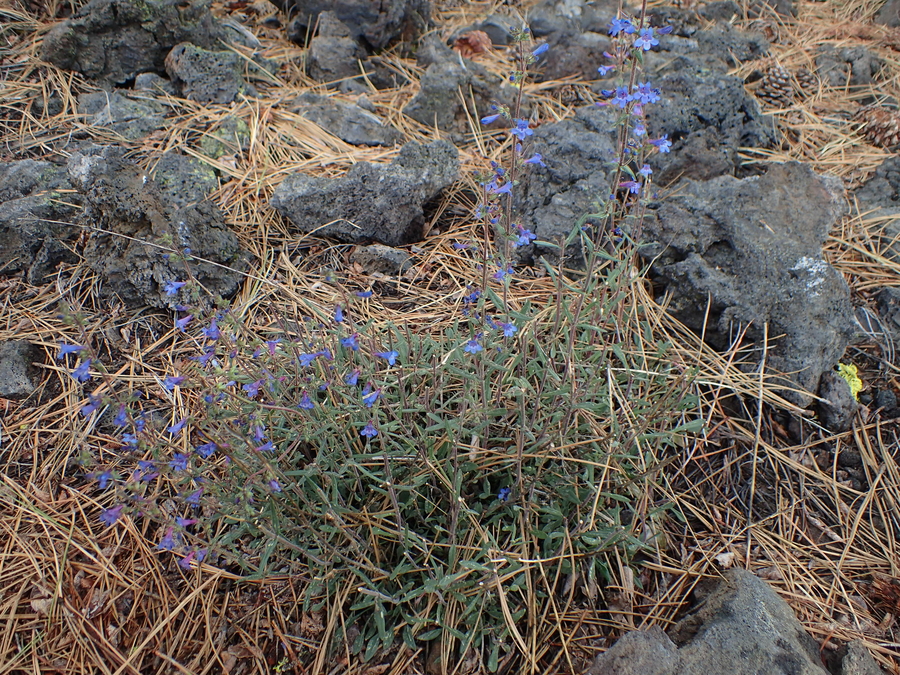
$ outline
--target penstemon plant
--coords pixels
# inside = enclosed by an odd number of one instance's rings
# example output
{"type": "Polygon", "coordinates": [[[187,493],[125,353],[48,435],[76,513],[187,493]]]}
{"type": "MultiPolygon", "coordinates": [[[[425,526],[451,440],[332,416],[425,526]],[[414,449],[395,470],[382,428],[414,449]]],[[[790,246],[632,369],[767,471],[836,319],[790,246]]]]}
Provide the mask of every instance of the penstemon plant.
{"type": "Polygon", "coordinates": [[[367,660],[401,642],[411,650],[436,640],[446,658],[480,652],[489,671],[529,648],[521,632],[536,625],[527,613],[571,587],[591,598],[611,575],[610,553],[630,561],[655,542],[666,506],[651,498],[650,476],[664,453],[698,430],[689,376],[653,336],[641,310],[626,302],[630,286],[640,282],[625,244],[631,236],[620,226],[639,205],[651,173],[642,164],[648,149],[668,150],[667,138],[642,143],[643,108],[660,94],[635,78],[641,52],[655,40],[652,30],[620,17],[609,30],[617,41],[614,68],[633,66],[627,80],[604,102],[622,109],[620,150],[612,192],[601,201],[613,247],[601,247],[600,234],[575,223],[572,232],[587,252],[588,272],[573,280],[547,265],[557,285],[556,302],[548,308],[512,300],[513,249],[535,243],[536,235],[515,222],[512,194],[524,171],[543,166],[545,157],[525,149],[534,131],[520,115],[528,68],[548,47],[531,45],[527,30],[517,34],[512,82],[520,91],[512,108],[498,107],[480,122],[487,126],[504,119],[514,139],[507,168],[495,163],[480,180],[481,243],[456,243],[457,254],[472,253],[473,274],[462,300],[462,313],[440,337],[418,333],[407,325],[376,326],[358,320],[361,305],[378,301],[373,291],[328,279],[339,301],[327,312],[311,304],[273,333],[260,335],[223,305],[204,320],[195,312],[201,288],[189,276],[190,252],[184,252],[186,279],[164,280],[164,292],[183,302],[173,327],[197,346],[189,364],[141,393],[124,393],[92,347],[90,329],[76,311],[65,312],[78,340],[60,345],[59,359],[71,359],[71,375],[85,388],[100,380],[80,414],[118,440],[117,458],[107,465],[84,455],[86,478],[109,499],[99,519],[110,528],[127,519],[147,519],[158,527],[157,549],[175,556],[185,570],[223,565],[252,576],[278,570],[304,573],[303,609],[317,612],[349,586],[354,589],[334,639],[367,660]]]}

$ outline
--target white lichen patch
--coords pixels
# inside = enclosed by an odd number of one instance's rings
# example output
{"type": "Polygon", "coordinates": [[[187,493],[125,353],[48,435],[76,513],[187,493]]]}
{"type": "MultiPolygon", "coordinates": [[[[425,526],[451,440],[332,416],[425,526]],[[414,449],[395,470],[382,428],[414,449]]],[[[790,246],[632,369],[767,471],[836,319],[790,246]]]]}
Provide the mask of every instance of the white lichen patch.
{"type": "Polygon", "coordinates": [[[814,295],[818,295],[818,291],[816,287],[824,283],[828,269],[828,264],[825,260],[812,258],[803,255],[791,269],[791,271],[805,273],[806,279],[806,290],[811,292],[814,295]]]}

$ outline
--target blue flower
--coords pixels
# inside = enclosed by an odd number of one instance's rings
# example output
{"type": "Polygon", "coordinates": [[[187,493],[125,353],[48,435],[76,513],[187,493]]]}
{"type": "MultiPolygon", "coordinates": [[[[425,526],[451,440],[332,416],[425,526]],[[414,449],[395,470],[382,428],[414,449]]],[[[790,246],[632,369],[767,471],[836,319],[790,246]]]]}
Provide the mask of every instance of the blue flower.
{"type": "Polygon", "coordinates": [[[282,492],[282,488],[279,482],[275,479],[271,479],[268,483],[269,486],[272,491],[278,493],[282,492]]]}
{"type": "Polygon", "coordinates": [[[270,354],[270,356],[274,356],[276,352],[278,343],[282,342],[279,338],[274,340],[269,340],[265,342],[265,343],[270,354]]]}
{"type": "Polygon", "coordinates": [[[393,351],[386,352],[376,352],[375,355],[377,357],[383,358],[387,360],[390,366],[394,366],[399,355],[398,351],[393,351]]]}
{"type": "Polygon", "coordinates": [[[640,190],[640,183],[636,181],[625,181],[618,184],[622,187],[628,188],[630,193],[634,194],[638,194],[640,190]]]}
{"type": "Polygon", "coordinates": [[[489,186],[489,192],[493,194],[506,194],[511,193],[513,187],[513,183],[508,181],[502,187],[497,187],[496,182],[492,182],[489,186]]]}
{"type": "Polygon", "coordinates": [[[351,372],[345,376],[345,383],[351,386],[357,386],[358,378],[361,373],[360,369],[355,369],[351,372]]]}
{"type": "Polygon", "coordinates": [[[516,246],[520,246],[519,247],[528,245],[537,238],[535,234],[530,231],[530,230],[522,228],[521,226],[517,226],[518,236],[516,242],[516,246]]]}
{"type": "Polygon", "coordinates": [[[195,360],[203,366],[206,367],[215,354],[215,347],[212,345],[208,345],[204,350],[203,355],[195,357],[190,357],[191,360],[195,360]]]}
{"type": "Polygon", "coordinates": [[[649,177],[652,173],[652,169],[648,164],[644,164],[640,170],[638,172],[639,174],[644,176],[645,177],[649,177]]]}
{"type": "Polygon", "coordinates": [[[189,314],[184,317],[180,319],[176,320],[176,326],[180,331],[184,332],[187,325],[194,319],[193,315],[189,314]]]}
{"type": "Polygon", "coordinates": [[[642,136],[646,135],[646,128],[643,123],[639,122],[634,125],[633,132],[635,136],[642,136]]]}
{"type": "Polygon", "coordinates": [[[99,397],[96,397],[90,394],[89,399],[89,403],[85,405],[81,409],[81,414],[86,418],[90,416],[101,405],[102,401],[99,397]]]}
{"type": "Polygon", "coordinates": [[[177,547],[180,539],[180,535],[174,533],[174,528],[170,526],[165,535],[158,545],[159,550],[166,550],[171,551],[177,547]]]}
{"type": "Polygon", "coordinates": [[[197,519],[188,519],[180,517],[176,517],[175,521],[177,526],[181,528],[186,528],[198,522],[197,519]]]}
{"type": "Polygon", "coordinates": [[[257,381],[243,385],[242,388],[247,394],[249,398],[255,398],[258,394],[260,388],[264,380],[260,379],[257,381]]]}
{"type": "Polygon", "coordinates": [[[273,451],[275,450],[275,446],[271,440],[264,444],[255,448],[256,451],[264,452],[273,451]]]}
{"type": "Polygon", "coordinates": [[[517,137],[520,141],[524,140],[528,136],[533,135],[533,130],[529,128],[529,124],[528,120],[522,119],[515,120],[516,126],[510,132],[517,137]]]}
{"type": "Polygon", "coordinates": [[[182,418],[179,422],[167,428],[168,432],[173,435],[178,435],[183,429],[186,424],[187,420],[186,418],[182,418]]]}
{"type": "Polygon", "coordinates": [[[138,462],[138,466],[140,473],[138,478],[142,481],[149,481],[157,477],[160,474],[156,470],[156,466],[152,461],[141,460],[138,462]]]}
{"type": "Polygon", "coordinates": [[[497,498],[501,501],[507,501],[511,492],[511,488],[505,487],[499,490],[497,498]]]}
{"type": "Polygon", "coordinates": [[[360,435],[367,438],[372,438],[378,435],[378,430],[374,427],[374,423],[371,419],[366,426],[361,430],[360,435]]]}
{"type": "Polygon", "coordinates": [[[501,267],[491,276],[497,280],[501,280],[508,276],[512,276],[514,273],[514,269],[511,267],[503,268],[505,267],[501,267]]]}
{"type": "Polygon", "coordinates": [[[59,352],[57,356],[57,360],[62,360],[67,354],[77,353],[86,349],[84,346],[61,343],[59,347],[59,352]]]}
{"type": "Polygon", "coordinates": [[[498,325],[503,329],[504,337],[513,337],[515,333],[519,330],[518,327],[511,323],[502,323],[498,325]]]}
{"type": "Polygon", "coordinates": [[[537,57],[544,53],[549,49],[549,44],[545,43],[536,48],[532,53],[532,56],[537,57]]]}
{"type": "Polygon", "coordinates": [[[342,308],[340,304],[337,304],[335,311],[334,320],[339,323],[344,321],[344,317],[342,308]]]}
{"type": "Polygon", "coordinates": [[[360,291],[356,292],[357,297],[364,298],[368,298],[372,296],[374,291],[370,290],[365,290],[367,291],[360,291]]]}
{"type": "Polygon", "coordinates": [[[377,400],[379,398],[381,390],[380,389],[376,389],[366,393],[362,396],[362,400],[366,407],[371,408],[377,400]]]}
{"type": "Polygon", "coordinates": [[[179,472],[187,470],[188,460],[188,455],[181,453],[175,453],[175,454],[172,460],[170,460],[169,465],[174,471],[179,472]]]}
{"type": "Polygon", "coordinates": [[[120,404],[118,413],[114,419],[113,424],[120,427],[125,426],[128,418],[125,404],[120,404]]]}
{"type": "Polygon", "coordinates": [[[482,346],[477,339],[472,339],[467,342],[464,351],[471,354],[475,354],[483,350],[482,346]]]}
{"type": "Polygon", "coordinates": [[[311,410],[315,408],[315,405],[310,398],[307,392],[303,391],[301,399],[298,405],[299,408],[307,410],[311,410]]]}
{"type": "Polygon", "coordinates": [[[653,88],[648,82],[637,83],[636,92],[634,96],[635,100],[639,100],[643,104],[647,104],[654,103],[660,100],[660,96],[661,92],[657,89],[653,88]]]}
{"type": "Polygon", "coordinates": [[[298,360],[301,366],[306,367],[310,366],[313,362],[320,354],[318,353],[303,353],[298,356],[298,360]]]}
{"type": "Polygon", "coordinates": [[[536,164],[542,167],[546,167],[546,165],[542,159],[542,155],[536,152],[532,157],[524,161],[524,163],[529,164],[536,164]]]}
{"type": "Polygon", "coordinates": [[[113,475],[110,471],[104,471],[96,476],[101,490],[106,489],[113,475]]]}
{"type": "Polygon", "coordinates": [[[138,440],[135,434],[125,433],[122,436],[122,441],[127,445],[135,448],[138,444],[138,440]]]}
{"type": "Polygon", "coordinates": [[[615,70],[615,66],[608,65],[598,67],[598,72],[603,78],[611,72],[615,70]]]}
{"type": "Polygon", "coordinates": [[[171,280],[165,283],[164,287],[164,291],[167,296],[172,296],[176,295],[178,291],[182,288],[187,285],[187,282],[182,282],[171,280]]]}
{"type": "Polygon", "coordinates": [[[627,34],[632,34],[637,30],[628,18],[616,18],[610,23],[609,35],[615,36],[623,32],[627,34]]]}
{"type": "Polygon", "coordinates": [[[354,333],[354,334],[346,338],[342,338],[340,342],[342,346],[347,347],[355,351],[359,351],[358,338],[358,334],[354,333]]]}
{"type": "Polygon", "coordinates": [[[610,103],[624,109],[629,101],[633,100],[633,98],[629,92],[627,87],[621,86],[616,88],[615,92],[615,96],[611,99],[610,103]]]}
{"type": "Polygon", "coordinates": [[[672,146],[672,142],[668,140],[668,135],[666,134],[661,137],[661,138],[649,141],[650,143],[656,147],[660,153],[669,153],[672,146]]]}
{"type": "Polygon", "coordinates": [[[185,499],[186,503],[194,505],[200,505],[200,498],[204,492],[203,488],[200,488],[192,493],[185,499]]]}
{"type": "Polygon", "coordinates": [[[91,365],[91,359],[87,359],[71,372],[71,376],[79,382],[84,383],[93,378],[89,373],[90,363],[91,365]]]}
{"type": "Polygon", "coordinates": [[[647,51],[659,44],[659,40],[654,37],[652,28],[647,27],[640,30],[639,36],[634,43],[634,47],[647,51]]]}
{"type": "Polygon", "coordinates": [[[211,441],[204,444],[195,447],[195,451],[203,458],[205,459],[209,457],[217,450],[217,445],[211,441]]]}
{"type": "Polygon", "coordinates": [[[494,114],[483,117],[480,121],[482,125],[488,125],[492,123],[498,119],[502,115],[498,113],[499,114],[494,114]]]}
{"type": "Polygon", "coordinates": [[[222,335],[218,327],[216,318],[214,317],[211,321],[209,327],[202,329],[203,334],[208,338],[212,340],[217,340],[222,335]]]}
{"type": "Polygon", "coordinates": [[[121,516],[124,505],[120,504],[103,511],[100,516],[100,520],[108,527],[109,527],[115,524],[121,516]]]}
{"type": "Polygon", "coordinates": [[[163,382],[163,387],[168,391],[173,391],[175,386],[180,386],[185,380],[187,376],[167,376],[163,382]]]}

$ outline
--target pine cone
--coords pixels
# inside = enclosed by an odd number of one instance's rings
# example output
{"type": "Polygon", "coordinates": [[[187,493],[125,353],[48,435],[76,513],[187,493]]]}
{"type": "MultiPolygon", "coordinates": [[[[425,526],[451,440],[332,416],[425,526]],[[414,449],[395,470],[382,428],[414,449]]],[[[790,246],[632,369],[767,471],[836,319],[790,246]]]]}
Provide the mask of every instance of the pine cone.
{"type": "Polygon", "coordinates": [[[817,93],[819,89],[819,80],[817,75],[805,67],[801,67],[794,75],[797,86],[796,95],[799,100],[803,100],[817,93]]]}
{"type": "Polygon", "coordinates": [[[556,90],[560,103],[565,106],[580,105],[589,101],[585,95],[584,88],[573,84],[564,84],[556,90]]]}
{"type": "Polygon", "coordinates": [[[894,109],[876,105],[862,107],[854,116],[854,121],[861,125],[858,131],[868,142],[877,147],[889,149],[900,145],[900,112],[894,109]]]}
{"type": "Polygon", "coordinates": [[[769,106],[780,108],[786,108],[792,105],[794,90],[791,73],[778,64],[772,64],[765,71],[755,95],[769,106]]]}

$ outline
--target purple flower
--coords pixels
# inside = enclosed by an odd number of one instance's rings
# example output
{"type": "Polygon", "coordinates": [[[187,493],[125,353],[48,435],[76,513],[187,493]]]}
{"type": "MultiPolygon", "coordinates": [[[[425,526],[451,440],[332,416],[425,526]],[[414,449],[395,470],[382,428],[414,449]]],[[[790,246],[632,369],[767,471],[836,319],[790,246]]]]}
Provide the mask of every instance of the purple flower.
{"type": "Polygon", "coordinates": [[[138,444],[138,440],[135,434],[125,433],[122,436],[122,441],[127,445],[135,448],[138,444]]]}
{"type": "Polygon", "coordinates": [[[611,65],[606,65],[598,67],[598,72],[603,78],[611,72],[615,70],[615,66],[611,65]]]}
{"type": "Polygon", "coordinates": [[[367,393],[362,396],[362,400],[366,407],[371,408],[375,402],[376,402],[380,395],[381,389],[376,389],[372,391],[367,393]]]}
{"type": "Polygon", "coordinates": [[[90,416],[101,405],[102,401],[99,397],[96,397],[90,394],[89,399],[89,403],[85,405],[81,409],[81,414],[86,418],[90,416]]]}
{"type": "Polygon", "coordinates": [[[549,44],[545,43],[536,48],[532,53],[532,56],[537,57],[544,53],[549,49],[549,44]]]}
{"type": "Polygon", "coordinates": [[[529,164],[536,164],[542,167],[546,167],[546,165],[542,159],[542,155],[536,152],[532,157],[524,161],[524,163],[529,164]]]}
{"type": "Polygon", "coordinates": [[[202,333],[208,338],[212,340],[218,340],[221,335],[220,331],[217,324],[217,319],[214,317],[211,321],[209,327],[202,329],[202,333]]]}
{"type": "Polygon", "coordinates": [[[660,153],[669,153],[672,146],[672,142],[668,140],[668,135],[666,134],[661,137],[660,139],[650,140],[650,143],[656,147],[660,153]]]}
{"type": "Polygon", "coordinates": [[[173,435],[178,435],[182,431],[186,424],[187,418],[182,418],[179,422],[167,428],[168,432],[173,435]]]}
{"type": "Polygon", "coordinates": [[[176,326],[180,331],[185,332],[185,327],[194,319],[193,315],[189,314],[184,317],[180,319],[176,320],[176,326]]]}
{"type": "Polygon", "coordinates": [[[181,453],[176,453],[173,458],[169,463],[170,468],[177,472],[185,471],[187,469],[188,461],[188,455],[181,453]]]}
{"type": "Polygon", "coordinates": [[[258,424],[252,427],[252,435],[255,441],[260,442],[265,438],[265,426],[258,424]]]}
{"type": "Polygon", "coordinates": [[[139,481],[150,481],[157,477],[160,474],[156,470],[156,466],[152,461],[140,460],[138,463],[138,472],[136,472],[139,481]]]}
{"type": "Polygon", "coordinates": [[[519,247],[528,245],[538,237],[529,230],[517,225],[518,237],[516,241],[516,246],[520,246],[519,247]]]}
{"type": "Polygon", "coordinates": [[[512,276],[514,273],[514,268],[510,267],[505,268],[501,267],[491,276],[497,280],[501,280],[508,276],[512,276]]]}
{"type": "Polygon", "coordinates": [[[654,88],[647,82],[637,83],[636,92],[634,96],[635,100],[639,100],[643,104],[647,104],[654,103],[660,100],[660,91],[654,88]]]}
{"type": "Polygon", "coordinates": [[[243,385],[242,388],[247,394],[251,398],[255,398],[258,394],[260,388],[263,383],[262,379],[257,380],[257,381],[243,385]]]}
{"type": "Polygon", "coordinates": [[[194,505],[199,505],[200,501],[200,497],[202,496],[203,492],[203,488],[200,488],[189,495],[186,499],[186,503],[194,505]]]}
{"type": "Polygon", "coordinates": [[[217,445],[211,441],[204,444],[195,447],[196,452],[203,458],[205,459],[209,457],[217,450],[217,445]]]}
{"type": "Polygon", "coordinates": [[[616,18],[610,23],[609,35],[615,36],[623,32],[627,34],[633,34],[637,30],[628,18],[616,18]]]}
{"type": "Polygon", "coordinates": [[[503,501],[507,501],[511,493],[511,489],[507,487],[499,489],[498,496],[498,500],[503,501]]]}
{"type": "Polygon", "coordinates": [[[519,330],[518,327],[511,323],[502,323],[498,326],[503,329],[504,336],[508,338],[513,337],[515,333],[519,330]]]}
{"type": "Polygon", "coordinates": [[[632,96],[629,93],[628,88],[624,86],[616,87],[615,96],[611,99],[610,103],[624,109],[627,105],[628,102],[632,100],[632,96]]]}
{"type": "Polygon", "coordinates": [[[198,522],[197,519],[188,519],[180,517],[176,517],[176,525],[181,528],[186,528],[198,522]]]}
{"type": "Polygon", "coordinates": [[[61,343],[59,347],[59,352],[57,356],[57,360],[62,360],[67,354],[77,353],[86,349],[84,346],[78,345],[72,345],[64,343],[61,343]]]}
{"type": "Polygon", "coordinates": [[[639,122],[634,125],[633,133],[637,136],[642,136],[646,135],[646,128],[643,123],[639,122]]]}
{"type": "Polygon", "coordinates": [[[628,188],[629,192],[633,194],[638,194],[640,190],[640,183],[636,181],[625,181],[618,184],[622,187],[628,188]]]}
{"type": "Polygon", "coordinates": [[[191,360],[195,360],[203,366],[206,367],[215,354],[215,347],[212,345],[208,345],[204,350],[203,355],[195,357],[190,357],[191,360]]]}
{"type": "Polygon", "coordinates": [[[276,352],[277,346],[281,341],[280,338],[275,340],[269,340],[265,342],[266,345],[270,354],[270,356],[274,356],[276,352]]]}
{"type": "Polygon", "coordinates": [[[344,321],[344,317],[341,304],[336,305],[335,313],[334,317],[335,321],[339,323],[344,321]]]}
{"type": "Polygon", "coordinates": [[[96,476],[101,490],[106,489],[109,483],[112,478],[112,473],[108,470],[101,473],[96,476]]]}
{"type": "Polygon", "coordinates": [[[362,298],[368,298],[372,296],[374,291],[370,290],[365,290],[367,291],[360,291],[356,292],[356,296],[362,298]]]}
{"type": "Polygon", "coordinates": [[[515,120],[516,126],[510,132],[517,137],[521,142],[528,136],[533,135],[533,130],[530,129],[528,120],[522,119],[515,120]]]}
{"type": "Polygon", "coordinates": [[[345,383],[351,386],[357,386],[358,378],[361,373],[360,369],[355,369],[351,372],[345,376],[345,383]]]}
{"type": "Polygon", "coordinates": [[[173,391],[176,386],[180,386],[185,380],[187,376],[167,376],[163,382],[163,387],[168,391],[173,391]]]}
{"type": "Polygon", "coordinates": [[[359,351],[358,338],[358,334],[354,332],[354,334],[346,338],[342,338],[340,342],[342,346],[347,347],[355,351],[359,351]]]}
{"type": "Polygon", "coordinates": [[[278,493],[282,492],[282,488],[280,484],[276,479],[272,479],[267,483],[272,491],[278,493]]]}
{"type": "Polygon", "coordinates": [[[387,360],[390,366],[394,366],[399,355],[398,351],[392,351],[386,352],[376,352],[375,355],[376,356],[387,360]]]}
{"type": "Polygon", "coordinates": [[[497,187],[496,182],[492,182],[489,186],[489,192],[493,194],[506,194],[511,193],[513,187],[513,183],[508,181],[502,187],[497,187]]]}
{"type": "Polygon", "coordinates": [[[100,516],[100,520],[108,527],[109,527],[115,524],[121,516],[124,505],[120,504],[109,509],[103,511],[100,516]]]}
{"type": "Polygon", "coordinates": [[[657,33],[660,34],[668,34],[673,32],[673,26],[664,26],[656,29],[657,33]]]}
{"type": "Polygon", "coordinates": [[[174,528],[170,526],[167,530],[165,535],[158,545],[159,550],[165,550],[172,551],[178,544],[178,540],[180,539],[180,535],[174,533],[174,528]]]}
{"type": "Polygon", "coordinates": [[[255,450],[260,452],[264,452],[275,451],[275,446],[271,440],[266,442],[266,443],[255,448],[255,450]]]}
{"type": "Polygon", "coordinates": [[[639,36],[634,43],[634,47],[648,51],[654,46],[659,44],[659,40],[654,37],[653,32],[653,28],[641,28],[639,36]]]}
{"type": "Polygon", "coordinates": [[[366,426],[361,430],[360,435],[367,438],[371,438],[375,437],[380,432],[376,429],[372,420],[370,420],[366,426]]]}
{"type": "Polygon", "coordinates": [[[128,415],[127,417],[126,407],[124,404],[120,404],[118,413],[114,419],[113,424],[120,427],[125,426],[127,423],[128,415]]]}
{"type": "Polygon", "coordinates": [[[498,119],[502,115],[498,114],[494,114],[483,117],[480,121],[482,125],[488,125],[492,123],[498,119]]]}
{"type": "Polygon", "coordinates": [[[307,353],[299,354],[298,360],[301,366],[306,367],[310,366],[315,359],[321,354],[315,353],[311,354],[307,353]]]}
{"type": "Polygon", "coordinates": [[[92,360],[91,359],[87,359],[71,372],[71,376],[79,382],[84,383],[90,380],[92,377],[89,372],[90,365],[92,360]]]}
{"type": "Polygon", "coordinates": [[[164,291],[167,296],[172,296],[176,295],[178,291],[182,288],[187,285],[187,282],[179,282],[174,280],[170,280],[165,283],[164,287],[164,291]]]}
{"type": "Polygon", "coordinates": [[[307,392],[304,390],[299,404],[298,405],[299,408],[307,410],[311,410],[315,408],[315,405],[310,398],[307,392]]]}
{"type": "Polygon", "coordinates": [[[477,339],[473,339],[468,341],[464,349],[464,351],[471,354],[475,354],[483,350],[482,346],[477,339]]]}
{"type": "Polygon", "coordinates": [[[648,164],[644,164],[640,170],[637,172],[641,175],[645,177],[649,177],[652,173],[652,169],[648,164]]]}

